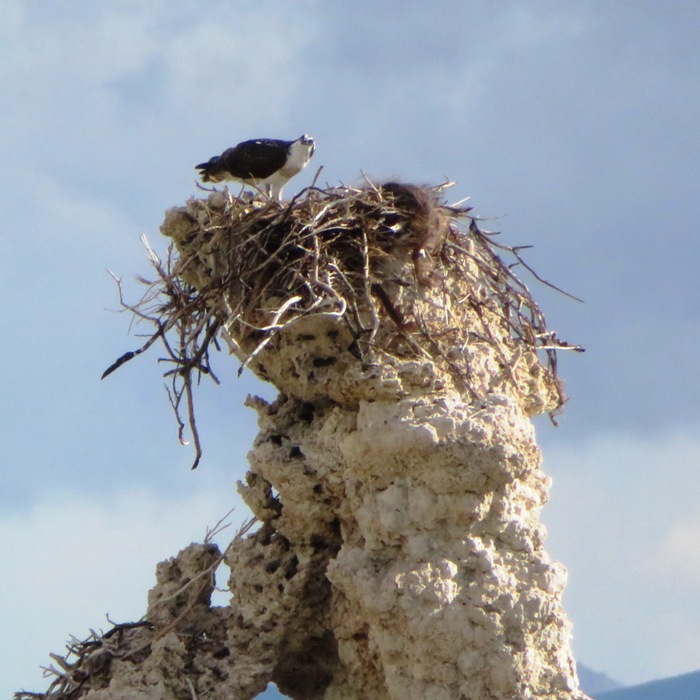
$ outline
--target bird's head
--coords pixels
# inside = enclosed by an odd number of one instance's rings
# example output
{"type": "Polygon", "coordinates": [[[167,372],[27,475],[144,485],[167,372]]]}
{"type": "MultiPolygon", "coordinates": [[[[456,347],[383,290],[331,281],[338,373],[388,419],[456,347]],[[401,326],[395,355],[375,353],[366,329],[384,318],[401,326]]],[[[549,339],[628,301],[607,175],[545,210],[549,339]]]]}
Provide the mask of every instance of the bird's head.
{"type": "Polygon", "coordinates": [[[315,143],[313,137],[305,134],[298,139],[297,138],[297,143],[300,143],[308,149],[308,156],[310,159],[313,155],[315,148],[315,143]]]}

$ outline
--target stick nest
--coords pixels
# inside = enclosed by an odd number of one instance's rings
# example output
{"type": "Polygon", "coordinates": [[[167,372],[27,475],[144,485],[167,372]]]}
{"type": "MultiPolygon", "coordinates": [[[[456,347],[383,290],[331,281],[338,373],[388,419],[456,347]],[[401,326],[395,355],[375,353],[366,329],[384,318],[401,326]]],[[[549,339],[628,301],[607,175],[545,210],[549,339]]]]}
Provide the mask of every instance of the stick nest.
{"type": "Polygon", "coordinates": [[[160,231],[174,241],[164,262],[146,244],[157,275],[138,305],[121,304],[156,328],[142,347],[121,357],[105,372],[105,376],[159,339],[166,347],[171,401],[179,422],[181,441],[184,425],[180,408],[184,397],[199,459],[201,453],[192,404],[192,380],[206,374],[217,381],[210,364],[210,352],[222,337],[242,363],[286,392],[310,401],[324,393],[334,400],[351,400],[347,391],[334,396],[332,388],[354,373],[356,387],[365,384],[370,368],[382,368],[385,387],[387,367],[438,367],[442,378],[475,402],[492,392],[511,390],[522,398],[528,413],[556,412],[566,400],[557,373],[557,349],[581,349],[563,342],[548,328],[543,313],[513,268],[518,264],[548,286],[524,261],[518,248],[497,243],[493,233],[481,230],[469,207],[445,204],[442,187],[430,188],[394,183],[362,187],[309,188],[284,205],[250,196],[233,197],[227,190],[211,192],[206,199],[191,198],[185,206],[168,210],[160,231]],[[326,336],[324,350],[304,351],[320,334],[326,336]],[[305,372],[309,368],[306,384],[284,382],[305,372]],[[324,371],[335,372],[333,381],[318,381],[324,371]],[[309,389],[312,374],[317,393],[309,389]],[[286,352],[285,362],[275,361],[286,352]]]}

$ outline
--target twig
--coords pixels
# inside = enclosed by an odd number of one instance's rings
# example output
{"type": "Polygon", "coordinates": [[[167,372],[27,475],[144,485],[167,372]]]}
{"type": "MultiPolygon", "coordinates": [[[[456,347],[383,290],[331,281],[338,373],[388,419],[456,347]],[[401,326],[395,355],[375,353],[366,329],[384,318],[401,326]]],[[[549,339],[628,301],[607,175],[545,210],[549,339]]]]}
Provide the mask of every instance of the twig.
{"type": "Polygon", "coordinates": [[[563,403],[565,397],[557,376],[556,349],[583,350],[560,339],[547,328],[544,315],[513,267],[520,264],[539,282],[575,300],[581,300],[538,275],[522,258],[525,247],[493,242],[490,232],[480,230],[464,199],[450,206],[437,200],[452,183],[448,180],[434,188],[375,184],[363,173],[366,186],[317,188],[320,168],[312,183],[282,208],[264,198],[227,198],[223,206],[218,192],[209,199],[191,199],[185,208],[169,212],[177,224],[170,227],[167,216],[163,230],[174,242],[162,260],[144,236],[143,243],[156,275],[137,304],[126,304],[120,279],[110,273],[117,284],[121,306],[132,313],[132,320],[148,323],[152,329],[141,346],[120,356],[104,373],[105,377],[159,341],[164,347],[169,400],[177,419],[179,440],[185,445],[184,426],[189,425],[195,452],[193,469],[203,456],[194,403],[194,386],[204,375],[219,383],[209,359],[219,335],[241,362],[238,373],[257,362],[273,340],[313,314],[346,324],[353,337],[352,353],[363,362],[361,346],[386,355],[433,358],[473,393],[479,394],[470,377],[470,356],[476,342],[490,345],[504,367],[505,381],[517,382],[508,360],[515,347],[544,352],[543,364],[563,403]],[[440,249],[430,250],[430,262],[436,273],[433,293],[425,292],[434,282],[421,280],[416,267],[413,274],[392,262],[396,258],[410,260],[405,251],[415,250],[416,238],[432,232],[420,227],[433,220],[449,221],[447,239],[440,249]],[[513,264],[506,264],[499,255],[512,256],[513,264]],[[456,227],[466,221],[466,233],[456,227]],[[455,355],[456,348],[463,348],[462,357],[455,355]]]}

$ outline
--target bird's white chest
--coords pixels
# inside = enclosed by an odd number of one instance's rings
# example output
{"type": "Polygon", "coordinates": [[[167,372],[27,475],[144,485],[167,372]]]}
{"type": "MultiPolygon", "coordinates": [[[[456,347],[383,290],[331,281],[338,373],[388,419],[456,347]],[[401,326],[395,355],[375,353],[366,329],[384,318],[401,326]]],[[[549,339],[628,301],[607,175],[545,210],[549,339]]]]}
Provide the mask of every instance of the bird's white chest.
{"type": "Polygon", "coordinates": [[[286,163],[278,172],[288,179],[295,175],[303,169],[309,161],[311,156],[311,146],[298,141],[291,144],[289,156],[286,163]]]}

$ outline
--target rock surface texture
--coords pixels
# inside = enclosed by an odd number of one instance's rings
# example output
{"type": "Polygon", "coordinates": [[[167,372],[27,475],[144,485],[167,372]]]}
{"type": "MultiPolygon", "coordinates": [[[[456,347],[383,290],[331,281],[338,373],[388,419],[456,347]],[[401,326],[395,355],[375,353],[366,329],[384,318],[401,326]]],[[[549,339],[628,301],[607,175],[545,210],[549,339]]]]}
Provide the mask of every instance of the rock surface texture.
{"type": "MultiPolygon", "coordinates": [[[[352,316],[347,291],[335,305],[302,310],[284,305],[281,285],[265,290],[249,308],[244,325],[236,314],[242,302],[229,287],[221,329],[233,351],[260,376],[275,383],[281,394],[272,404],[250,397],[247,404],[258,412],[260,430],[249,455],[250,469],[239,490],[261,525],[256,532],[236,538],[221,556],[212,545],[193,545],[158,567],[158,583],[149,596],[148,626],[128,631],[137,640],[111,650],[111,665],[85,697],[102,700],[117,698],[253,698],[273,680],[284,694],[299,700],[582,700],[570,646],[571,629],[561,602],[567,572],[546,555],[540,514],[550,483],[543,473],[530,416],[558,407],[562,399],[556,376],[539,361],[535,349],[516,334],[476,239],[454,230],[449,210],[393,187],[361,196],[383,204],[369,219],[359,217],[352,232],[375,225],[397,237],[375,255],[364,241],[365,259],[355,264],[358,291],[352,316]],[[230,568],[231,607],[210,607],[211,571],[222,558],[230,568]],[[457,267],[445,241],[453,241],[461,257],[457,267]],[[437,243],[427,235],[442,227],[437,243]]],[[[162,230],[176,241],[181,260],[196,255],[188,270],[190,283],[202,290],[228,266],[215,237],[234,217],[235,201],[218,193],[169,212],[162,230]]],[[[324,276],[317,270],[312,281],[330,287],[351,273],[333,268],[324,276]]],[[[321,198],[303,222],[320,220],[321,198]]],[[[306,234],[298,220],[290,229],[306,234]]]]}
{"type": "Polygon", "coordinates": [[[577,698],[574,664],[569,646],[570,630],[560,599],[567,575],[544,551],[539,514],[549,483],[541,472],[531,424],[515,401],[495,395],[477,409],[453,395],[430,394],[387,401],[362,401],[355,410],[327,404],[309,415],[308,405],[287,397],[270,406],[257,402],[262,430],[250,455],[251,469],[243,495],[259,518],[267,519],[288,545],[296,576],[303,575],[305,596],[291,599],[304,610],[285,623],[284,615],[291,608],[285,581],[276,587],[264,569],[274,557],[267,543],[240,543],[229,554],[234,594],[267,613],[259,618],[269,625],[268,614],[279,609],[278,623],[291,627],[300,658],[291,665],[304,677],[321,680],[317,695],[296,694],[295,680],[274,676],[280,687],[294,697],[418,699],[577,698]],[[252,561],[259,561],[257,576],[249,567],[252,561]],[[280,495],[270,501],[270,484],[280,495]]]}

